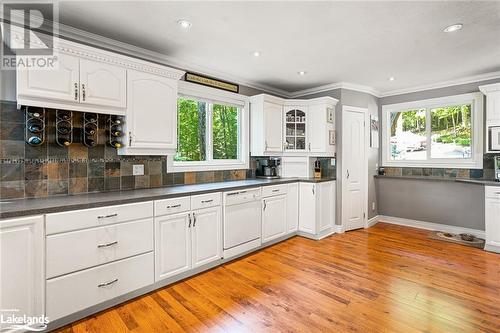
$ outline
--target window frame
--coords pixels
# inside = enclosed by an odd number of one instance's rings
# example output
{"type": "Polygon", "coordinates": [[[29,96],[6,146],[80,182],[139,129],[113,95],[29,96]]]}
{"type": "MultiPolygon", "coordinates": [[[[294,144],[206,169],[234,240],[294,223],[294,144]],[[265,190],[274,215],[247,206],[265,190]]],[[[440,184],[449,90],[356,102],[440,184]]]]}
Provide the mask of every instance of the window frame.
{"type": "Polygon", "coordinates": [[[247,96],[239,94],[224,91],[183,81],[179,81],[178,98],[182,97],[209,103],[207,109],[206,150],[207,159],[204,161],[174,161],[175,154],[167,155],[167,173],[183,172],[211,171],[249,169],[249,140],[248,136],[249,130],[249,101],[247,96]],[[232,106],[239,107],[239,112],[238,119],[239,123],[238,140],[238,159],[232,159],[230,160],[213,158],[213,131],[212,127],[213,119],[213,104],[232,106]]]}
{"type": "Polygon", "coordinates": [[[392,167],[418,167],[441,168],[456,168],[479,169],[483,168],[484,139],[483,134],[483,117],[484,113],[483,104],[483,95],[478,92],[443,97],[409,102],[383,105],[382,108],[382,160],[383,166],[392,167]],[[471,129],[472,133],[471,158],[465,159],[435,158],[431,158],[431,151],[432,147],[431,136],[431,109],[439,107],[444,107],[461,104],[471,104],[471,129]],[[411,109],[426,109],[426,118],[427,158],[424,160],[391,160],[390,157],[390,114],[394,112],[401,112],[411,109]]]}

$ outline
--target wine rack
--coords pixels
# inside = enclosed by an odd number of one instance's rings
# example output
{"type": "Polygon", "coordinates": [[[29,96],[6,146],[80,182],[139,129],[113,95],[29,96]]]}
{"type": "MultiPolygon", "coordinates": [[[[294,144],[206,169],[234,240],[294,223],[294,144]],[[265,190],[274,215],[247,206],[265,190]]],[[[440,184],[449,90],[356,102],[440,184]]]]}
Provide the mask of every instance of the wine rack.
{"type": "Polygon", "coordinates": [[[61,110],[56,110],[56,131],[55,133],[56,143],[61,146],[70,146],[73,142],[73,115],[71,111],[61,110]]]}
{"type": "Polygon", "coordinates": [[[25,139],[28,144],[34,146],[38,146],[42,145],[45,141],[46,136],[45,129],[45,109],[43,108],[25,106],[25,118],[26,122],[25,131],[25,139]]]}
{"type": "Polygon", "coordinates": [[[82,141],[85,146],[90,147],[95,147],[98,143],[98,115],[94,113],[83,113],[83,120],[82,141]]]}
{"type": "Polygon", "coordinates": [[[108,121],[108,142],[111,147],[118,149],[123,147],[122,136],[123,138],[123,118],[118,116],[110,115],[108,121]]]}

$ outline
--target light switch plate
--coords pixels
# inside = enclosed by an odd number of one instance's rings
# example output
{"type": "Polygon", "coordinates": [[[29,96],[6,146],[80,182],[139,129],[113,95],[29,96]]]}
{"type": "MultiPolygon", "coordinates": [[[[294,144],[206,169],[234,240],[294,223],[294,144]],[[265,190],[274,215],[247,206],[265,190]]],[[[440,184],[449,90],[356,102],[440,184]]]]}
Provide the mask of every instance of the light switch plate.
{"type": "Polygon", "coordinates": [[[138,164],[140,165],[133,165],[133,175],[135,176],[139,176],[144,175],[144,165],[142,164],[138,164]]]}

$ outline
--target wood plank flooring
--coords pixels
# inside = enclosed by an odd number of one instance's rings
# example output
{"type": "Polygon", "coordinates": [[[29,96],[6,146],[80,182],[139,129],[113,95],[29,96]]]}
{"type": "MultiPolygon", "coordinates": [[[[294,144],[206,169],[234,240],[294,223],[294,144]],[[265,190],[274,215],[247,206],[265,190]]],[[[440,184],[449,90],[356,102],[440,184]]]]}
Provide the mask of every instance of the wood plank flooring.
{"type": "Polygon", "coordinates": [[[427,239],[428,231],[380,223],[371,228],[349,232],[317,241],[296,237],[256,253],[151,293],[62,328],[59,332],[263,332],[500,332],[500,255],[455,244],[427,239]]]}

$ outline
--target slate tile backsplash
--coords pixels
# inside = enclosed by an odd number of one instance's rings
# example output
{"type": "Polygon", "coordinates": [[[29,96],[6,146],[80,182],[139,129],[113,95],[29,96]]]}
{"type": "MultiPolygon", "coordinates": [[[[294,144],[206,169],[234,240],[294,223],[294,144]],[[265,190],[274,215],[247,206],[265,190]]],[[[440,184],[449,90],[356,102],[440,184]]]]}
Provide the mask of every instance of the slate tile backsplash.
{"type": "MultiPolygon", "coordinates": [[[[75,194],[168,186],[183,184],[190,184],[242,179],[253,176],[252,170],[209,171],[203,172],[167,173],[166,156],[119,156],[114,148],[101,144],[92,148],[88,148],[79,143],[75,143],[67,147],[60,147],[51,140],[55,132],[55,128],[51,122],[54,117],[54,110],[48,110],[47,134],[48,142],[38,147],[28,146],[24,141],[24,113],[18,109],[15,102],[0,101],[0,200],[42,197],[58,195],[71,195],[75,194]],[[132,168],[134,164],[144,164],[144,176],[132,176],[132,168]]],[[[101,135],[105,135],[103,128],[101,135]]]]}

